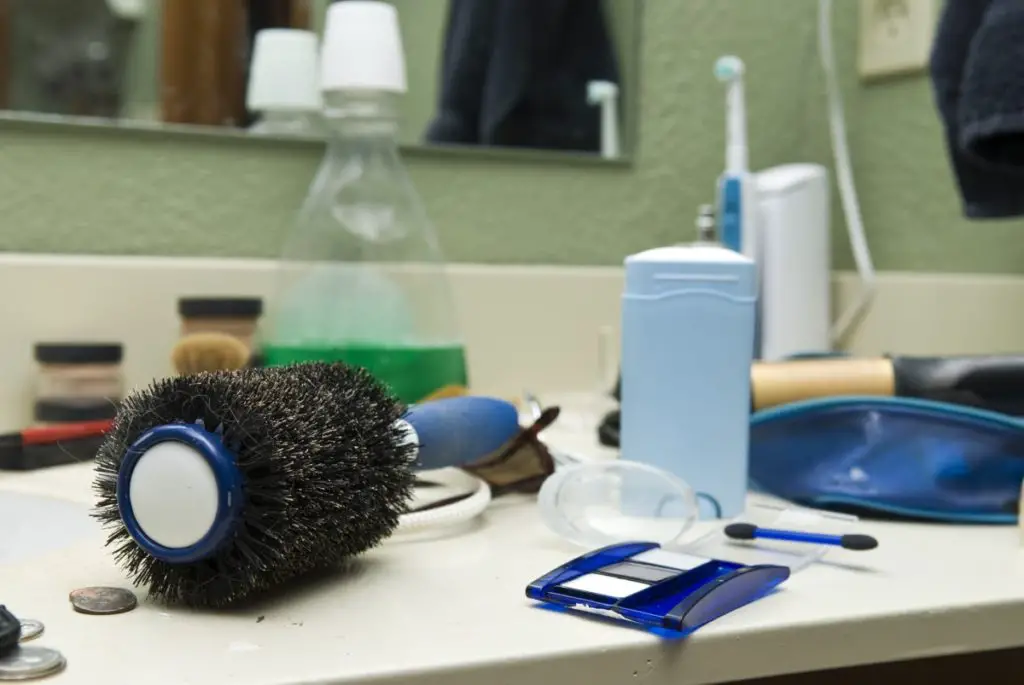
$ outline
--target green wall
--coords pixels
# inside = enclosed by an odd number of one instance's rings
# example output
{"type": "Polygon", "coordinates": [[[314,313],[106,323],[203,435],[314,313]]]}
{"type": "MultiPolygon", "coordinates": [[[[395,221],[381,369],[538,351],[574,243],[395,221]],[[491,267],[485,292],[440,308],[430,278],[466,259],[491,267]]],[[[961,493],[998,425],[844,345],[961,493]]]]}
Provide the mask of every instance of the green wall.
{"type": "MultiPolygon", "coordinates": [[[[655,0],[644,3],[639,135],[635,167],[456,157],[430,151],[409,153],[408,164],[451,259],[462,261],[527,263],[618,264],[626,253],[690,236],[695,206],[711,199],[714,180],[722,165],[722,92],[709,73],[715,57],[730,51],[747,59],[753,160],[757,168],[795,160],[829,161],[830,155],[815,44],[816,0],[655,0]]],[[[0,123],[0,250],[53,252],[273,257],[319,161],[317,145],[0,123]]],[[[879,269],[1024,273],[1024,221],[974,224],[963,221],[926,80],[922,78],[860,88],[854,72],[856,3],[837,0],[837,49],[847,88],[847,105],[856,174],[872,249],[879,269]]],[[[850,266],[841,224],[836,224],[836,265],[850,266]]]]}

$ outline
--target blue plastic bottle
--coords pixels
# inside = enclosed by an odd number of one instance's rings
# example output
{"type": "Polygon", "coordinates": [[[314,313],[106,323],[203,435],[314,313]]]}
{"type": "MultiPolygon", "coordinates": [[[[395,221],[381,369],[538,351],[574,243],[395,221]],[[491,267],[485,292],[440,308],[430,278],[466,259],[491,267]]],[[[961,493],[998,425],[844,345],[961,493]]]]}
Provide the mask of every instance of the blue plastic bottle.
{"type": "MultiPolygon", "coordinates": [[[[736,516],[744,510],[747,489],[750,400],[750,371],[754,347],[757,289],[755,262],[708,239],[714,235],[713,209],[703,207],[700,220],[702,239],[693,244],[656,248],[626,258],[626,280],[622,303],[621,458],[658,467],[684,479],[699,495],[702,518],[736,516]]],[[[625,491],[622,506],[633,514],[656,515],[659,503],[647,501],[642,491],[625,491]]]]}

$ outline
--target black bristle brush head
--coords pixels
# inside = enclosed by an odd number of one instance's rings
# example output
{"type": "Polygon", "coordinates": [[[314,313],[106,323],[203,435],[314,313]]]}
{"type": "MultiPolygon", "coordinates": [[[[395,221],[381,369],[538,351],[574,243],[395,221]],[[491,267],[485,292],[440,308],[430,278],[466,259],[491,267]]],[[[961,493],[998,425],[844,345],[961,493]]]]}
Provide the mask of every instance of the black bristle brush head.
{"type": "Polygon", "coordinates": [[[97,456],[94,488],[99,496],[94,516],[111,529],[107,544],[114,547],[115,559],[136,585],[146,585],[155,600],[196,607],[220,607],[259,594],[309,572],[337,566],[380,543],[396,529],[413,487],[412,450],[395,422],[404,409],[380,383],[364,371],[341,364],[308,363],[289,366],[206,373],[162,380],[126,398],[97,456]],[[222,433],[224,443],[235,455],[245,497],[230,538],[210,558],[188,563],[169,563],[153,557],[132,538],[121,517],[117,502],[117,478],[127,450],[140,436],[154,427],[173,423],[200,424],[205,430],[222,433]]]}

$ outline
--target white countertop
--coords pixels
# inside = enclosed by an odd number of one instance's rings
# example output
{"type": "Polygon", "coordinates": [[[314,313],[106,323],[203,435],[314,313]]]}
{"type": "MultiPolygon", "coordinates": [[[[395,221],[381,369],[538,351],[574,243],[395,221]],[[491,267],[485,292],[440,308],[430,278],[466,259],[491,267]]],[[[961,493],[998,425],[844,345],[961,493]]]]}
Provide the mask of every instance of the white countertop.
{"type": "MultiPolygon", "coordinates": [[[[498,500],[477,526],[442,540],[392,541],[365,556],[356,572],[308,583],[262,605],[234,612],[198,614],[142,602],[136,611],[111,617],[76,614],[67,602],[68,591],[87,585],[126,585],[96,527],[70,546],[21,563],[0,564],[0,600],[22,617],[43,620],[47,632],[33,644],[58,648],[68,659],[68,669],[51,681],[68,684],[99,683],[291,685],[300,683],[521,684],[586,682],[592,685],[621,685],[641,676],[645,682],[685,685],[1024,645],[1024,556],[1015,527],[964,527],[861,523],[857,530],[877,536],[881,547],[868,554],[839,550],[788,580],[778,592],[710,624],[686,641],[665,642],[643,631],[538,608],[523,595],[527,583],[582,552],[546,531],[530,499],[498,500]]],[[[0,474],[0,499],[6,491],[63,498],[91,505],[91,467],[79,465],[23,474],[0,474]]],[[[592,420],[569,414],[548,438],[558,444],[595,451],[592,420]]]]}

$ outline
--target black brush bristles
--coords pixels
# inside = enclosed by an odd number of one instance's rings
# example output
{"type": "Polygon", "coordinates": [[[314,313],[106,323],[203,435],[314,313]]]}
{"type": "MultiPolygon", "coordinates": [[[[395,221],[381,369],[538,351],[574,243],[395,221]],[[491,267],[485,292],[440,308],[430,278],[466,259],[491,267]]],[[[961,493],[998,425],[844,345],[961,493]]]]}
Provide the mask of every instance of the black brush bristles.
{"type": "Polygon", "coordinates": [[[411,467],[414,447],[403,442],[403,433],[393,425],[404,409],[369,373],[340,364],[310,364],[206,373],[162,380],[125,398],[112,428],[97,455],[94,488],[99,497],[94,516],[112,530],[106,544],[114,547],[115,559],[137,585],[148,585],[151,598],[194,607],[221,607],[272,588],[308,572],[337,565],[377,545],[394,531],[411,495],[414,479],[411,467]],[[200,423],[209,431],[221,430],[226,445],[232,448],[244,480],[245,503],[232,539],[211,558],[194,563],[172,564],[155,559],[136,544],[121,521],[116,501],[117,473],[127,449],[144,432],[161,424],[200,423]]]}

